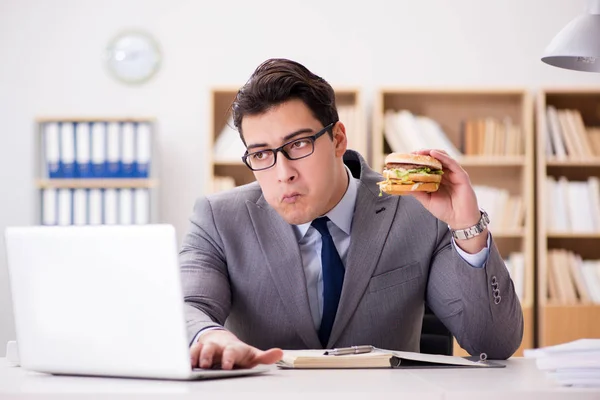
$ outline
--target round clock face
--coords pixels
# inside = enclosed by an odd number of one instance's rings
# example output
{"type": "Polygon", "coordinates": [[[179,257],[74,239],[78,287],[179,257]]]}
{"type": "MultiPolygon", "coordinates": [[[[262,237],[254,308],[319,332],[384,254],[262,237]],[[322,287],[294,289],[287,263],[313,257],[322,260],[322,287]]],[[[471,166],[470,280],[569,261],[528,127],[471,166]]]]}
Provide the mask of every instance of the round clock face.
{"type": "Polygon", "coordinates": [[[110,72],[119,80],[126,83],[137,84],[142,83],[150,79],[159,69],[161,58],[159,47],[152,37],[145,33],[139,32],[126,32],[117,36],[109,45],[107,51],[107,65],[110,72]]]}

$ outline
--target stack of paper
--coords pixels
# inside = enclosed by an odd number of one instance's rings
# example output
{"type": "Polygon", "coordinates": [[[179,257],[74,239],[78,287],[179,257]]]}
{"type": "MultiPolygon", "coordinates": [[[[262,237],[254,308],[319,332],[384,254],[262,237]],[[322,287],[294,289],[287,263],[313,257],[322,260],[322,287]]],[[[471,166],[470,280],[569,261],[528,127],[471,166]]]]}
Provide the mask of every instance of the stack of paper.
{"type": "Polygon", "coordinates": [[[564,386],[579,386],[600,387],[600,339],[582,339],[571,342],[537,349],[529,349],[524,351],[525,358],[535,358],[537,367],[541,370],[546,371],[549,377],[564,386]]]}

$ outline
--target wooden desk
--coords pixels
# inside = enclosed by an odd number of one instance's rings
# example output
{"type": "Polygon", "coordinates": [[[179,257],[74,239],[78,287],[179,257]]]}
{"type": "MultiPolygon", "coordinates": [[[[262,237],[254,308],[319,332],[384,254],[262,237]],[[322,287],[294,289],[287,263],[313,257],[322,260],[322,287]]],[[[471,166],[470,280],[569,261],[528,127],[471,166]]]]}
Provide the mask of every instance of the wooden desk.
{"type": "Polygon", "coordinates": [[[65,398],[108,399],[143,398],[147,396],[156,399],[187,398],[197,400],[213,399],[218,400],[272,399],[285,400],[291,399],[314,400],[352,399],[369,400],[377,396],[388,398],[430,400],[472,399],[515,400],[527,399],[544,400],[600,400],[600,389],[559,387],[549,380],[535,366],[532,360],[517,358],[506,361],[507,368],[480,370],[473,369],[349,370],[281,370],[276,368],[264,375],[215,380],[184,382],[132,379],[54,376],[26,371],[21,368],[9,366],[4,358],[0,358],[0,399],[61,399],[65,398]]]}

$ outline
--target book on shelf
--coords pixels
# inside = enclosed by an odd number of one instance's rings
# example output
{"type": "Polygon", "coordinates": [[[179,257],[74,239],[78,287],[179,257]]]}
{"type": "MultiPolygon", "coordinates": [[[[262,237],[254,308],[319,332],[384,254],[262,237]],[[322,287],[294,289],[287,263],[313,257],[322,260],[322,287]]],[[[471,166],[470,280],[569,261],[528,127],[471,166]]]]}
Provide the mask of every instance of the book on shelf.
{"type": "Polygon", "coordinates": [[[547,299],[550,304],[566,305],[583,304],[600,304],[600,260],[583,260],[580,255],[565,249],[552,249],[548,251],[547,262],[547,299]]]}
{"type": "Polygon", "coordinates": [[[546,117],[546,130],[545,135],[546,145],[545,152],[548,159],[563,161],[586,159],[600,157],[600,140],[598,128],[586,128],[580,111],[572,109],[558,109],[551,105],[546,107],[545,119],[546,117]]]}
{"type": "Polygon", "coordinates": [[[236,183],[233,177],[229,176],[215,176],[213,180],[213,188],[212,192],[215,193],[232,189],[236,186],[236,183]]]}
{"type": "Polygon", "coordinates": [[[586,181],[569,181],[566,177],[562,176],[558,178],[551,176],[546,176],[546,191],[547,197],[546,202],[545,217],[548,230],[558,232],[568,232],[583,233],[600,232],[600,178],[591,175],[586,181]]]}
{"type": "Polygon", "coordinates": [[[525,218],[525,205],[522,196],[516,195],[511,195],[508,190],[500,188],[484,185],[472,185],[476,194],[479,205],[486,210],[490,218],[489,230],[506,231],[515,230],[523,227],[525,218]]]}
{"type": "Polygon", "coordinates": [[[525,258],[523,252],[511,252],[508,256],[504,261],[514,285],[516,295],[522,302],[525,298],[525,258]]]}
{"type": "Polygon", "coordinates": [[[242,157],[245,153],[246,149],[240,137],[239,133],[234,126],[233,117],[230,115],[226,123],[223,127],[216,139],[213,149],[213,157],[215,162],[228,163],[242,163],[242,157]]]}
{"type": "Polygon", "coordinates": [[[368,154],[366,147],[367,143],[365,130],[361,123],[361,116],[355,104],[338,104],[337,107],[339,121],[343,123],[346,129],[346,133],[348,145],[347,148],[355,150],[364,155],[368,154]]]}
{"type": "Polygon", "coordinates": [[[507,117],[500,119],[492,117],[487,117],[483,118],[476,118],[464,120],[461,135],[461,148],[465,155],[470,156],[484,155],[489,156],[512,156],[523,155],[525,151],[524,144],[524,139],[521,128],[513,123],[511,118],[507,117]]]}
{"type": "MultiPolygon", "coordinates": [[[[284,350],[283,358],[276,364],[282,368],[305,369],[337,369],[360,368],[434,368],[447,367],[496,368],[505,366],[502,364],[486,360],[485,354],[475,360],[473,357],[465,358],[456,356],[438,355],[381,349],[370,346],[355,346],[360,348],[365,347],[372,348],[366,352],[337,355],[331,354],[333,350],[284,350]]],[[[333,349],[334,352],[347,349],[333,349]]]]}
{"type": "Polygon", "coordinates": [[[384,115],[384,136],[392,152],[406,153],[417,150],[427,148],[432,148],[445,150],[452,158],[458,158],[462,155],[458,148],[451,142],[438,123],[434,120],[425,116],[418,116],[407,110],[398,110],[400,111],[387,110],[384,115]]]}

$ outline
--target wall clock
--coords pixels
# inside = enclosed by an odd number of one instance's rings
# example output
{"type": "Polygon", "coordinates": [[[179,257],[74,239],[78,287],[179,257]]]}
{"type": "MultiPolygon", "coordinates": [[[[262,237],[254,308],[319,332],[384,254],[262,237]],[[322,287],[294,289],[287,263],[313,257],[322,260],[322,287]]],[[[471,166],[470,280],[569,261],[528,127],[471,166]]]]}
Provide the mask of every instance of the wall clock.
{"type": "Polygon", "coordinates": [[[147,33],[139,31],[128,31],[119,34],[110,42],[107,48],[107,67],[111,74],[117,79],[122,82],[130,84],[140,84],[145,82],[152,78],[158,71],[161,63],[161,53],[157,42],[147,33]]]}

